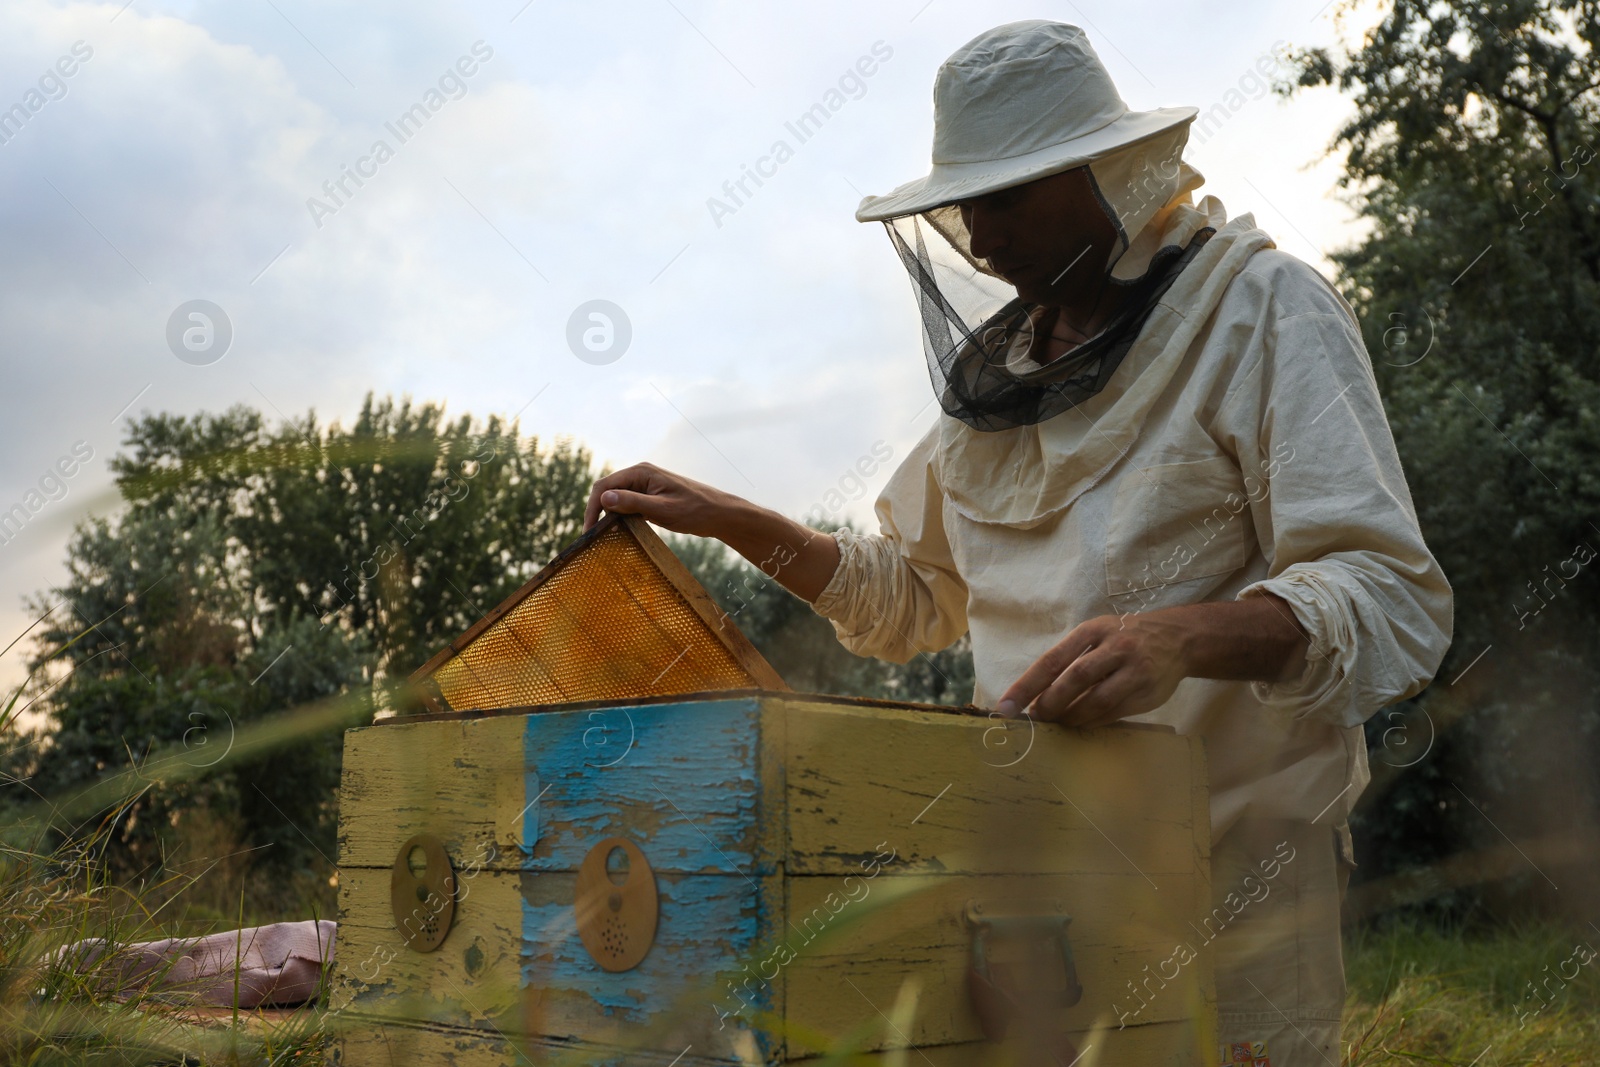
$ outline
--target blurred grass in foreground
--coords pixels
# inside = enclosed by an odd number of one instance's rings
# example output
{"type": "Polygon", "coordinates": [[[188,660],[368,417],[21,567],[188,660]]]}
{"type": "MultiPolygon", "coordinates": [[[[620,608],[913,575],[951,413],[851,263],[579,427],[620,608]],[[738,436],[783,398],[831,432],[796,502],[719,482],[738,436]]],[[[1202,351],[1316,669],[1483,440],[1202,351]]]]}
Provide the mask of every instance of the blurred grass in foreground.
{"type": "Polygon", "coordinates": [[[319,1016],[312,1009],[279,1014],[270,1022],[253,1012],[191,1007],[183,990],[150,991],[129,979],[117,949],[135,942],[168,936],[173,930],[165,912],[199,877],[176,875],[141,892],[109,883],[96,854],[106,831],[50,854],[11,844],[0,848],[0,1064],[45,1067],[71,1064],[284,1067],[291,1064],[322,1064],[327,1043],[318,1031],[319,1016]],[[90,939],[99,939],[98,950],[62,951],[90,939]]]}
{"type": "Polygon", "coordinates": [[[1427,927],[1398,926],[1380,931],[1356,931],[1346,938],[1346,972],[1349,989],[1344,1028],[1348,1067],[1374,1067],[1387,1064],[1436,1064],[1454,1067],[1571,1067],[1600,1063],[1600,961],[1581,964],[1590,947],[1600,946],[1600,932],[1576,933],[1546,926],[1463,936],[1427,927]],[[1533,991],[1543,983],[1542,997],[1533,991]]]}
{"type": "MultiPolygon", "coordinates": [[[[311,1067],[329,1062],[328,1030],[318,1009],[273,1014],[270,1021],[255,1013],[186,1009],[181,994],[147,992],[124,980],[110,953],[73,965],[54,956],[59,949],[86,938],[104,938],[113,947],[172,933],[163,909],[151,910],[141,895],[103,880],[88,848],[45,855],[12,846],[0,851],[0,1064],[182,1064],[186,1067],[311,1067]]],[[[1600,938],[1542,926],[1469,936],[1423,927],[1399,925],[1355,932],[1346,941],[1346,969],[1350,992],[1345,1021],[1346,1067],[1433,1063],[1455,1067],[1559,1067],[1600,1063],[1600,958],[1582,962],[1600,938]]],[[[185,886],[162,886],[150,899],[181,900],[185,886]]]]}

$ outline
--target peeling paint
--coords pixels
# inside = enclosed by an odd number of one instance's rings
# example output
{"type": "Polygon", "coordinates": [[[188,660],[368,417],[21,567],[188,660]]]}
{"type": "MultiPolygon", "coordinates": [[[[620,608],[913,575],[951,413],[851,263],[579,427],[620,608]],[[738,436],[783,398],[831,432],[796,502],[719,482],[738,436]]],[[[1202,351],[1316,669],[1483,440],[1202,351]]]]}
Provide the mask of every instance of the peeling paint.
{"type": "Polygon", "coordinates": [[[629,707],[635,741],[625,758],[610,766],[585,765],[593,754],[584,747],[584,732],[591,725],[583,712],[529,715],[523,736],[531,799],[534,775],[542,781],[543,797],[536,806],[542,840],[523,860],[524,879],[576,870],[594,844],[612,835],[628,837],[642,849],[657,875],[660,910],[655,942],[640,966],[622,973],[605,972],[588,954],[576,932],[570,901],[523,901],[521,977],[525,988],[583,994],[604,1014],[620,1022],[642,1023],[678,1000],[686,990],[707,986],[718,972],[735,971],[772,929],[756,878],[780,868],[773,859],[760,860],[756,853],[761,838],[760,709],[757,700],[743,699],[629,707]]]}
{"type": "Polygon", "coordinates": [[[657,872],[770,873],[771,863],[759,868],[756,851],[759,834],[759,705],[752,699],[629,707],[635,727],[635,745],[625,758],[611,767],[585,766],[584,734],[589,722],[583,712],[537,714],[528,716],[524,741],[529,771],[537,774],[547,788],[539,805],[541,842],[524,864],[524,871],[575,871],[593,844],[611,835],[627,836],[642,848],[657,872]]]}
{"type": "Polygon", "coordinates": [[[570,903],[524,904],[522,981],[526,988],[584,993],[618,1020],[639,1024],[675,1001],[687,990],[708,984],[718,972],[735,971],[770,930],[756,886],[736,875],[688,875],[656,879],[661,903],[655,943],[637,968],[616,974],[602,970],[585,949],[573,926],[570,903]],[[550,936],[559,929],[563,936],[550,936]]]}

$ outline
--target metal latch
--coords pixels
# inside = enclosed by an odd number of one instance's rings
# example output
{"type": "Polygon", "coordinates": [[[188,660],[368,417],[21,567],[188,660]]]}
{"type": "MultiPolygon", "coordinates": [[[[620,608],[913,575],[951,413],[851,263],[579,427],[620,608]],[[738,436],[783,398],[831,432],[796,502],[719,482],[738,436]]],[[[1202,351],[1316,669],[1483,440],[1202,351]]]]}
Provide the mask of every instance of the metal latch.
{"type": "Polygon", "coordinates": [[[963,915],[970,931],[969,990],[971,1002],[988,1040],[1003,1040],[1014,1018],[1043,1022],[1043,1010],[1069,1008],[1081,1001],[1083,990],[1078,978],[1068,930],[1071,920],[1059,901],[1051,901],[1048,907],[1030,909],[1019,906],[968,901],[963,915]]]}

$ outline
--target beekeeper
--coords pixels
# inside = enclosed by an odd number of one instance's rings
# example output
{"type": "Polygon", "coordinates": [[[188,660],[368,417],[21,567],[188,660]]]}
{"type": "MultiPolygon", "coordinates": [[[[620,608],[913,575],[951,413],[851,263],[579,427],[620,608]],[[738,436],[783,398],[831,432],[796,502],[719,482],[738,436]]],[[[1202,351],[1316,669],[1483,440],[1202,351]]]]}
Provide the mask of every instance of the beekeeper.
{"type": "Polygon", "coordinates": [[[943,415],[890,478],[877,505],[881,533],[822,535],[736,497],[644,464],[598,481],[588,509],[640,514],[664,528],[721,539],[828,617],[850,650],[900,663],[971,634],[978,705],[1084,727],[1132,718],[1204,737],[1210,770],[1214,892],[1219,900],[1262,862],[1292,852],[1267,899],[1244,910],[1214,943],[1221,1041],[1281,1067],[1337,1062],[1344,992],[1338,906],[1353,858],[1347,816],[1369,777],[1361,724],[1381,708],[1416,694],[1433,678],[1451,638],[1452,592],[1423,540],[1353,311],[1319,272],[1277,248],[1248,214],[1230,220],[1216,198],[1190,198],[1204,178],[1181,158],[1195,108],[1130,111],[1080,28],[1035,20],[999,26],[963,46],[937,72],[932,173],[860,204],[857,220],[884,222],[918,298],[929,368],[943,415]]]}

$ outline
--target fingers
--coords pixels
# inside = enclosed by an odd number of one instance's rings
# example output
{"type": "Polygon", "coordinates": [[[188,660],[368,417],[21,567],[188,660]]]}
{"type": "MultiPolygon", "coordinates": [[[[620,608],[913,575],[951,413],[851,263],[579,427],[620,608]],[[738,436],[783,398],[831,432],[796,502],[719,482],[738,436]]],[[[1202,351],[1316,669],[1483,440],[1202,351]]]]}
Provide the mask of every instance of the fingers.
{"type": "Polygon", "coordinates": [[[1143,691],[1139,680],[1129,664],[1121,663],[1103,679],[1093,685],[1061,710],[1054,720],[1064,725],[1086,728],[1108,724],[1148,709],[1140,705],[1139,701],[1143,691]]]}
{"type": "Polygon", "coordinates": [[[715,534],[718,518],[725,509],[725,496],[706,486],[645,463],[635,465],[598,480],[592,489],[585,511],[585,529],[590,529],[600,520],[601,511],[640,515],[655,524],[673,532],[705,536],[715,534]]]}
{"type": "MultiPolygon", "coordinates": [[[[605,493],[611,490],[650,491],[652,481],[659,472],[649,464],[638,464],[615,472],[595,482],[585,509],[584,530],[589,529],[599,520],[602,510],[612,510],[602,499],[605,493]]],[[[630,513],[639,513],[636,507],[630,513]]]]}
{"type": "Polygon", "coordinates": [[[1101,692],[1126,662],[1126,657],[1102,644],[1082,654],[1063,670],[1033,702],[1034,716],[1041,721],[1058,721],[1077,725],[1083,710],[1077,706],[1094,697],[1104,697],[1101,692]]]}
{"type": "Polygon", "coordinates": [[[1156,709],[1169,700],[1186,674],[1182,629],[1169,623],[1158,625],[1153,616],[1134,626],[1126,626],[1117,617],[1104,616],[1082,623],[1034,663],[997,701],[997,712],[1012,715],[1028,706],[1036,719],[1081,727],[1097,726],[1156,709]]]}
{"type": "Polygon", "coordinates": [[[1031,665],[1001,697],[995,709],[1005,715],[1016,714],[1028,707],[1043,693],[1047,691],[1078,658],[1102,640],[1103,620],[1095,619],[1080,625],[1031,665]]]}

